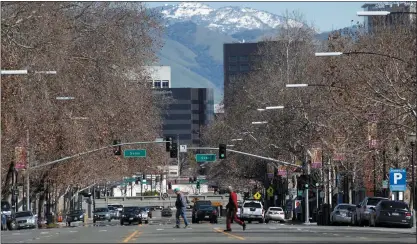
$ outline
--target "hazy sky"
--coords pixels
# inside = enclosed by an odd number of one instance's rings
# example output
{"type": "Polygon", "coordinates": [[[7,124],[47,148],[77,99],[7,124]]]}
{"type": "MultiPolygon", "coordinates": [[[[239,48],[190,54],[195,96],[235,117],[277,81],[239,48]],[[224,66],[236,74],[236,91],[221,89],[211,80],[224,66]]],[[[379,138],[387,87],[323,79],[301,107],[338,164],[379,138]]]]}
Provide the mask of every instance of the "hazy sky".
{"type": "MultiPolygon", "coordinates": [[[[202,2],[214,8],[217,8],[227,6],[234,6],[249,7],[270,12],[275,14],[282,15],[287,10],[290,12],[296,10],[303,14],[305,19],[309,24],[312,23],[321,31],[329,31],[333,29],[338,29],[352,25],[351,24],[351,20],[363,22],[363,17],[356,16],[356,12],[362,10],[361,6],[367,2],[257,2],[253,2],[202,2]]],[[[160,6],[166,4],[175,4],[178,2],[147,2],[146,4],[150,7],[160,6]]]]}

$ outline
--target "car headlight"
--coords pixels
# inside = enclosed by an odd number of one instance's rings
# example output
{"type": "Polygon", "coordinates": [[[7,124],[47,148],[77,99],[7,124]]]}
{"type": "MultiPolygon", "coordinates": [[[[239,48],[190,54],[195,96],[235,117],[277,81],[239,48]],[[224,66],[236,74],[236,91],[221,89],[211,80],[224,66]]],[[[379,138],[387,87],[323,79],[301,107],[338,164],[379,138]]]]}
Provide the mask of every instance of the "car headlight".
{"type": "Polygon", "coordinates": [[[27,222],[32,223],[36,222],[35,221],[35,219],[33,218],[28,218],[27,222]]]}
{"type": "Polygon", "coordinates": [[[95,214],[94,217],[97,217],[97,214],[95,214]]]}
{"type": "Polygon", "coordinates": [[[80,217],[80,219],[83,218],[83,215],[80,215],[79,219],[80,217]]]}
{"type": "Polygon", "coordinates": [[[123,215],[122,213],[122,217],[125,217],[124,213],[123,215]]]}
{"type": "Polygon", "coordinates": [[[109,214],[109,213],[107,213],[106,215],[108,218],[109,214]]]}

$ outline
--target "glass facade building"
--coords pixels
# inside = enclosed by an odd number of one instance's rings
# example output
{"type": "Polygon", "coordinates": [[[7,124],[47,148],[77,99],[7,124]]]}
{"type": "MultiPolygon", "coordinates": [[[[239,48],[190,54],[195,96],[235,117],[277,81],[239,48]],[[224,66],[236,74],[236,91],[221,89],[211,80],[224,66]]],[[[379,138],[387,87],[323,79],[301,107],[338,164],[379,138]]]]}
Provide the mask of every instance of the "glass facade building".
{"type": "Polygon", "coordinates": [[[214,120],[214,106],[213,89],[209,88],[168,88],[166,89],[162,88],[154,91],[157,94],[166,97],[164,99],[169,101],[169,104],[163,112],[163,133],[164,137],[169,136],[176,138],[179,136],[180,145],[196,146],[200,146],[200,136],[201,128],[214,120]]]}

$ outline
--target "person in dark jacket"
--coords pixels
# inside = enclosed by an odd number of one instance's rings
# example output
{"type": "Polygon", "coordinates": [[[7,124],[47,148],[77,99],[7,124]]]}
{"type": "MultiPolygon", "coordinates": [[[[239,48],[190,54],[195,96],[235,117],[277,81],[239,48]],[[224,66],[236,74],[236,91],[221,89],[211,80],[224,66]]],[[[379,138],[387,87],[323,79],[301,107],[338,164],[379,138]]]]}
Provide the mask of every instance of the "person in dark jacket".
{"type": "Polygon", "coordinates": [[[184,219],[185,227],[183,228],[187,228],[189,225],[189,224],[186,217],[186,213],[187,203],[186,199],[182,193],[181,193],[179,188],[175,188],[174,191],[177,195],[177,198],[175,204],[177,210],[176,211],[176,224],[175,228],[180,228],[180,216],[184,219]]]}
{"type": "Polygon", "coordinates": [[[230,185],[228,189],[230,194],[229,197],[229,201],[227,205],[226,206],[227,211],[226,222],[226,229],[223,231],[228,232],[232,231],[231,226],[231,222],[232,220],[242,226],[243,230],[247,229],[246,228],[246,223],[238,218],[236,214],[237,212],[238,207],[237,198],[237,194],[234,192],[232,187],[230,185]]]}

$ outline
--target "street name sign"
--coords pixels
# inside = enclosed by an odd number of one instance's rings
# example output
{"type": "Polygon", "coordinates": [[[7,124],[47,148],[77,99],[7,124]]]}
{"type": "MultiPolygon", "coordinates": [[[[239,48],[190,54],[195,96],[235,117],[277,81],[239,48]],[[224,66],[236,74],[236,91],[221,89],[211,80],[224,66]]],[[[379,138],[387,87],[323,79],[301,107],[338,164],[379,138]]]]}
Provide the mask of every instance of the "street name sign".
{"type": "Polygon", "coordinates": [[[196,161],[199,162],[212,162],[216,161],[216,154],[196,154],[196,161]]]}
{"type": "Polygon", "coordinates": [[[124,150],[124,156],[125,158],[138,157],[146,157],[146,149],[127,149],[129,150],[124,150]]]}
{"type": "Polygon", "coordinates": [[[392,191],[400,191],[405,192],[406,190],[406,170],[404,169],[390,169],[389,173],[390,189],[392,191]]]}

